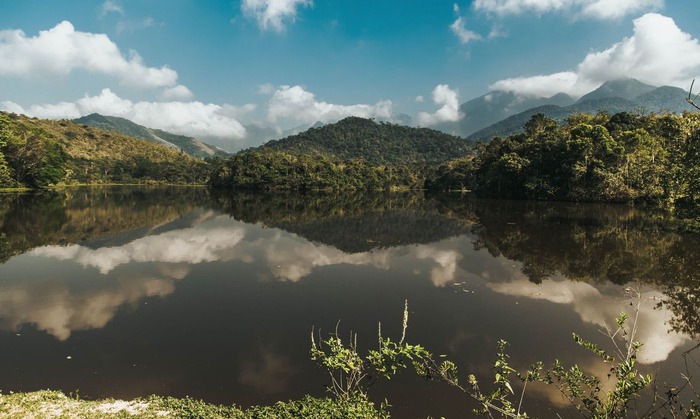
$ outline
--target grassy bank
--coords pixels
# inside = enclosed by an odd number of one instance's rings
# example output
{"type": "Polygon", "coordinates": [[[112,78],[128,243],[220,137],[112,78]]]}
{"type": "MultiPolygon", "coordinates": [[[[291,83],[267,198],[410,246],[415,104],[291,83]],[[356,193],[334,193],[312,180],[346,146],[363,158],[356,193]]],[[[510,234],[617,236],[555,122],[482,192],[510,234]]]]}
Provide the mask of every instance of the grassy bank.
{"type": "Polygon", "coordinates": [[[388,414],[376,409],[372,403],[363,397],[344,399],[318,398],[307,396],[298,401],[278,402],[271,406],[256,406],[246,409],[235,406],[225,406],[210,404],[197,400],[186,398],[182,399],[156,396],[128,401],[111,399],[91,401],[70,397],[58,391],[43,390],[34,392],[22,393],[0,394],[0,418],[127,418],[131,417],[146,418],[234,418],[239,419],[270,418],[387,418],[388,414]]]}

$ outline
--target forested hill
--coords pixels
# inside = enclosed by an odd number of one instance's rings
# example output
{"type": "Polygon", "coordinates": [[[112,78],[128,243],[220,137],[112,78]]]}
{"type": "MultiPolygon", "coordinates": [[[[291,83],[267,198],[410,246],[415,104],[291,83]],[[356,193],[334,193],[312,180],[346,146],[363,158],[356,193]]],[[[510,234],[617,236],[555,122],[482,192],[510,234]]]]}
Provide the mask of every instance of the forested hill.
{"type": "Polygon", "coordinates": [[[373,120],[356,117],[348,117],[336,123],[317,128],[312,128],[306,131],[283,139],[270,141],[257,149],[269,149],[286,152],[294,155],[321,156],[343,161],[347,160],[360,159],[372,165],[383,165],[430,163],[440,163],[469,154],[472,149],[472,143],[458,137],[434,130],[423,128],[416,128],[386,123],[379,123],[373,120]]]}
{"type": "Polygon", "coordinates": [[[25,187],[38,188],[61,184],[108,183],[205,183],[209,175],[209,165],[204,161],[190,157],[178,150],[139,139],[78,124],[64,120],[58,121],[42,120],[0,111],[0,188],[15,187],[25,187]]]}
{"type": "Polygon", "coordinates": [[[143,139],[156,143],[176,148],[191,156],[200,158],[215,157],[225,157],[230,154],[215,146],[207,144],[191,137],[173,134],[162,130],[149,128],[142,126],[124,118],[102,115],[95,113],[73,120],[73,122],[88,126],[143,139]]]}

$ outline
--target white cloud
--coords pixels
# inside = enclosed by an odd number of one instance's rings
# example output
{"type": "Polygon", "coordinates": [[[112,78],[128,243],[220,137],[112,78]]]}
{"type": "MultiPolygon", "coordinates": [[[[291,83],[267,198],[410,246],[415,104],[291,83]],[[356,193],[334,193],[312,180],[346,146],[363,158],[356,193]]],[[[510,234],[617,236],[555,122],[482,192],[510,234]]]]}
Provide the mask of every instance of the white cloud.
{"type": "Polygon", "coordinates": [[[0,76],[6,76],[28,78],[54,76],[65,76],[76,70],[83,70],[116,78],[126,85],[145,88],[172,87],[177,85],[177,73],[166,66],[156,68],[146,66],[140,56],[134,51],[130,51],[128,59],[121,53],[118,47],[107,35],[76,31],[73,25],[68,21],[64,21],[49,30],[41,31],[35,37],[27,37],[22,30],[0,30],[0,76]]]}
{"type": "Polygon", "coordinates": [[[419,103],[423,103],[424,101],[424,97],[421,95],[420,95],[415,98],[415,102],[419,103]]]}
{"type": "Polygon", "coordinates": [[[313,6],[313,0],[243,0],[241,4],[241,10],[246,16],[255,17],[261,30],[273,30],[279,32],[283,31],[287,21],[295,22],[298,7],[313,6]]]}
{"type": "Polygon", "coordinates": [[[268,103],[268,119],[274,123],[280,120],[284,120],[308,124],[320,121],[325,123],[334,122],[349,116],[355,116],[367,118],[390,118],[392,114],[392,102],[387,100],[378,102],[373,105],[364,104],[346,105],[339,105],[317,100],[314,94],[297,85],[293,86],[284,85],[277,88],[268,103]]]}
{"type": "Polygon", "coordinates": [[[96,96],[86,96],[74,102],[61,102],[57,104],[34,105],[26,109],[12,102],[1,102],[0,108],[14,112],[45,119],[73,119],[93,113],[122,117],[147,127],[161,129],[169,132],[196,137],[212,137],[228,139],[243,139],[246,134],[245,128],[235,117],[251,110],[251,104],[240,107],[228,105],[206,104],[198,101],[184,102],[134,102],[120,97],[106,87],[96,96]]]}
{"type": "Polygon", "coordinates": [[[450,26],[452,33],[459,39],[461,44],[466,44],[474,40],[480,40],[482,36],[472,31],[466,29],[465,24],[463,17],[458,17],[450,26]]]}
{"type": "Polygon", "coordinates": [[[110,13],[116,13],[122,15],[125,13],[122,5],[114,1],[106,0],[100,7],[100,15],[104,16],[110,13]]]}
{"type": "Polygon", "coordinates": [[[546,75],[512,78],[498,81],[489,87],[494,90],[510,91],[521,94],[547,97],[562,91],[576,97],[586,93],[607,81],[625,78],[633,78],[652,85],[667,85],[686,87],[689,81],[700,74],[700,42],[679,28],[672,19],[652,12],[634,20],[634,32],[632,36],[624,39],[603,51],[589,53],[574,71],[567,71],[546,75]]]}
{"type": "Polygon", "coordinates": [[[459,94],[457,90],[450,89],[449,85],[442,84],[435,87],[432,93],[433,101],[438,105],[443,105],[434,113],[430,113],[422,112],[418,114],[417,119],[418,125],[423,126],[428,126],[443,122],[456,122],[464,116],[459,109],[459,94]]]}
{"type": "Polygon", "coordinates": [[[575,97],[581,96],[586,93],[596,88],[600,83],[596,84],[591,82],[586,83],[582,83],[577,74],[570,71],[546,75],[542,75],[527,77],[517,77],[500,80],[489,86],[489,90],[508,91],[516,93],[524,96],[549,97],[560,92],[563,92],[575,97]]]}
{"type": "Polygon", "coordinates": [[[481,39],[480,35],[467,29],[466,30],[465,22],[463,17],[459,16],[460,12],[460,8],[458,4],[454,2],[453,7],[453,12],[457,15],[457,19],[450,25],[450,29],[453,34],[459,39],[461,44],[466,44],[471,41],[481,39]]]}
{"type": "Polygon", "coordinates": [[[14,113],[19,114],[24,114],[26,113],[24,109],[18,104],[10,101],[2,101],[4,102],[0,102],[0,110],[2,111],[14,113]]]}
{"type": "Polygon", "coordinates": [[[173,100],[187,100],[193,98],[193,94],[186,86],[178,85],[173,87],[165,89],[161,94],[161,99],[166,101],[173,100]]]}
{"type": "Polygon", "coordinates": [[[472,7],[476,10],[491,13],[502,16],[507,15],[517,15],[525,13],[532,13],[541,14],[551,12],[562,12],[578,17],[585,17],[597,19],[617,19],[629,15],[645,11],[658,10],[664,6],[664,0],[536,0],[475,0],[472,7]]]}

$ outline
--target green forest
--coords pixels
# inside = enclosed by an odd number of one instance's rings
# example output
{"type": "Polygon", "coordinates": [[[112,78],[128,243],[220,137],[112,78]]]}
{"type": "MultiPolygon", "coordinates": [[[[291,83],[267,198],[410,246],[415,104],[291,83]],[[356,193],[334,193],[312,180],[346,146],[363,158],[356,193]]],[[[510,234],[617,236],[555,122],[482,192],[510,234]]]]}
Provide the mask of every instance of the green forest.
{"type": "Polygon", "coordinates": [[[0,188],[22,187],[37,188],[75,184],[142,183],[205,184],[221,190],[392,190],[469,191],[479,197],[518,199],[633,203],[671,209],[684,216],[697,217],[700,204],[700,114],[644,114],[600,112],[596,114],[577,114],[559,122],[540,114],[534,115],[525,125],[522,133],[477,144],[433,130],[406,127],[353,117],[255,148],[244,150],[231,157],[203,160],[192,158],[179,151],[131,137],[66,121],[48,121],[0,112],[0,188]]]}
{"type": "Polygon", "coordinates": [[[415,165],[439,163],[465,156],[473,149],[473,143],[462,138],[427,128],[416,128],[355,117],[348,117],[336,123],[310,129],[304,132],[279,140],[271,140],[256,150],[269,149],[286,152],[290,154],[318,157],[326,157],[342,161],[355,160],[363,160],[372,166],[385,165],[415,165]]]}
{"type": "Polygon", "coordinates": [[[623,112],[612,115],[602,112],[595,115],[587,114],[574,115],[559,123],[540,114],[535,115],[526,123],[524,132],[504,138],[495,138],[487,144],[478,144],[474,154],[442,164],[426,180],[426,188],[433,190],[469,190],[482,197],[546,200],[641,203],[686,211],[694,211],[700,202],[700,115],[693,113],[657,115],[642,115],[623,112]]]}
{"type": "Polygon", "coordinates": [[[211,176],[210,182],[213,187],[235,189],[262,190],[345,190],[422,189],[425,178],[425,167],[414,165],[373,165],[362,159],[342,160],[321,155],[292,154],[288,152],[269,149],[242,152],[226,160],[219,161],[211,176]]]}
{"type": "Polygon", "coordinates": [[[78,124],[66,120],[56,121],[42,120],[0,111],[0,188],[43,188],[60,185],[85,184],[120,184],[143,183],[204,184],[208,179],[210,168],[208,163],[188,156],[176,150],[139,139],[78,124]]]}

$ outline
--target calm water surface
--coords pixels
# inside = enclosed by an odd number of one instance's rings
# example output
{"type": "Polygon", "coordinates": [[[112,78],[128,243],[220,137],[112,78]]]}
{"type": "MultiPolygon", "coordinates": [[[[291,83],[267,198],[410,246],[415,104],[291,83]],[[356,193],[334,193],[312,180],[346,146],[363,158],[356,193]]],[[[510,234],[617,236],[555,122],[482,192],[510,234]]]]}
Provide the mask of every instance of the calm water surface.
{"type": "MultiPolygon", "coordinates": [[[[682,353],[697,345],[700,328],[697,291],[700,275],[700,241],[697,236],[674,233],[662,216],[621,206],[478,201],[459,196],[387,195],[219,195],[197,188],[109,188],[52,193],[0,195],[0,389],[5,392],[49,388],[76,391],[84,398],[130,398],[152,394],[195,397],[211,402],[248,406],[299,397],[308,393],[322,397],[328,379],[309,358],[311,326],[329,333],[340,319],[340,330],[358,332],[361,348],[375,344],[377,322],[382,321],[383,334],[398,337],[405,299],[411,311],[407,339],[456,361],[464,373],[473,372],[487,384],[498,338],[508,340],[512,365],[522,371],[535,360],[574,362],[605,376],[607,369],[570,340],[572,331],[607,346],[606,338],[600,333],[621,310],[632,311],[630,287],[644,292],[637,338],[645,343],[640,355],[641,368],[672,384],[680,384],[685,367],[682,353]]],[[[462,395],[443,384],[427,382],[407,371],[389,382],[380,382],[369,391],[375,400],[389,399],[394,417],[465,417],[474,406],[462,395]]],[[[530,387],[523,406],[532,416],[553,417],[566,403],[548,388],[530,387]]],[[[686,357],[700,386],[699,356],[695,350],[686,357]]]]}

